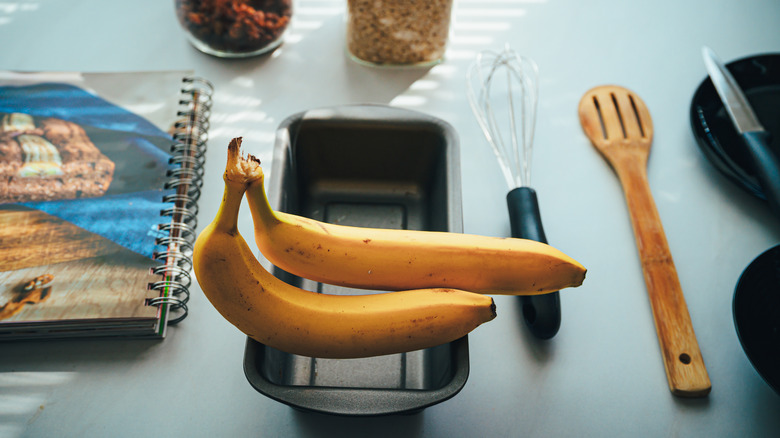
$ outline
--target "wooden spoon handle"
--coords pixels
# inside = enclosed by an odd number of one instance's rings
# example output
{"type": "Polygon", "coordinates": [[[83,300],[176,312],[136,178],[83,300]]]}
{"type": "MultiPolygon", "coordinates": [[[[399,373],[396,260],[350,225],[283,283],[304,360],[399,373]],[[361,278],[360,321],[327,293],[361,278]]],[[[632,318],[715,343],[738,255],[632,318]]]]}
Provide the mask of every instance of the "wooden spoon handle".
{"type": "Polygon", "coordinates": [[[703,397],[710,393],[711,385],[696,338],[681,286],[659,215],[649,187],[646,169],[642,160],[628,160],[616,168],[624,191],[635,236],[659,341],[663,356],[669,386],[674,395],[685,397],[703,397]]]}

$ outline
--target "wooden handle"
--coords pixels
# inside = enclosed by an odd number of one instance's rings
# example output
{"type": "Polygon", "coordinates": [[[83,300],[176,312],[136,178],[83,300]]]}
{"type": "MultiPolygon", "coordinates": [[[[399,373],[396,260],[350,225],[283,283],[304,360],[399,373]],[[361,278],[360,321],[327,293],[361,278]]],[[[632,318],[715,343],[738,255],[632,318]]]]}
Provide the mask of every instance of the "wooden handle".
{"type": "Polygon", "coordinates": [[[686,303],[659,216],[648,183],[645,160],[630,159],[615,167],[623,187],[636,240],[659,341],[663,356],[669,386],[674,395],[684,397],[703,397],[710,393],[711,385],[696,338],[686,303]]]}

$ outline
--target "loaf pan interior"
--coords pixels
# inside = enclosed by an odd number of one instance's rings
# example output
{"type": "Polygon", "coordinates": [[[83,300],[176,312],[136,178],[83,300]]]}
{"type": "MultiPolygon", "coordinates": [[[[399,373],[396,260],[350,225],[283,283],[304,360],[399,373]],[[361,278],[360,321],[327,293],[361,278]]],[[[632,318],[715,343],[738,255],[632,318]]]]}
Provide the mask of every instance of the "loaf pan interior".
{"type": "MultiPolygon", "coordinates": [[[[462,220],[457,139],[451,126],[435,118],[416,112],[378,105],[356,105],[315,110],[294,115],[283,122],[278,129],[271,176],[268,188],[271,205],[275,209],[332,223],[357,226],[462,232],[462,220]]],[[[341,415],[377,415],[415,412],[454,396],[465,384],[469,368],[467,336],[454,342],[419,351],[360,359],[329,359],[306,357],[286,353],[248,339],[245,354],[245,373],[251,385],[265,395],[299,409],[341,415]]],[[[274,275],[300,288],[328,294],[376,293],[317,283],[274,269],[274,275]]]]}

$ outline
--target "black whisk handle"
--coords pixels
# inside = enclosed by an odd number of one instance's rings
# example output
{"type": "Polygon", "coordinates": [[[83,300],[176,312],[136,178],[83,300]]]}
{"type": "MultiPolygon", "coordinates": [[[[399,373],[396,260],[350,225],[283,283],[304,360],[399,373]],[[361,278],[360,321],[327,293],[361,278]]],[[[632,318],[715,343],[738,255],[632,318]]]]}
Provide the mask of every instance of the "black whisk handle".
{"type": "Polygon", "coordinates": [[[541,220],[537,197],[535,190],[529,187],[519,187],[510,191],[507,195],[507,201],[509,213],[512,237],[521,238],[547,243],[541,220]]]}
{"type": "MultiPolygon", "coordinates": [[[[507,195],[507,201],[512,237],[528,239],[548,243],[543,229],[536,192],[531,187],[519,187],[510,191],[507,195]]],[[[559,291],[547,294],[530,296],[520,296],[523,316],[527,326],[533,335],[541,339],[550,339],[558,332],[561,320],[561,313],[559,291]]]]}

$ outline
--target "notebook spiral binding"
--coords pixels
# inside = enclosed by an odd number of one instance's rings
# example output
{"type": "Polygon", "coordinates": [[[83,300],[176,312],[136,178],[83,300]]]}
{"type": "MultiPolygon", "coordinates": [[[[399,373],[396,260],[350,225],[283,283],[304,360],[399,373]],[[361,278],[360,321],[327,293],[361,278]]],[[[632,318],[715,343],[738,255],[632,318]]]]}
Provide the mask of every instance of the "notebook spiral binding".
{"type": "Polygon", "coordinates": [[[182,81],[180,107],[174,127],[172,136],[175,143],[171,148],[172,156],[169,161],[171,168],[168,172],[168,180],[164,188],[175,191],[163,197],[163,202],[172,206],[161,211],[161,216],[171,219],[167,222],[159,224],[158,229],[164,237],[157,237],[155,244],[165,249],[154,253],[153,258],[163,263],[151,270],[153,274],[159,275],[161,279],[149,285],[150,289],[159,292],[159,296],[150,300],[147,304],[160,307],[161,312],[169,312],[167,316],[168,325],[173,325],[183,320],[188,314],[189,287],[193,281],[191,276],[193,244],[196,236],[198,206],[197,202],[201,193],[213,90],[213,85],[203,78],[187,76],[182,81]]]}

